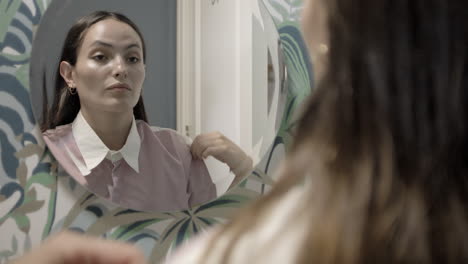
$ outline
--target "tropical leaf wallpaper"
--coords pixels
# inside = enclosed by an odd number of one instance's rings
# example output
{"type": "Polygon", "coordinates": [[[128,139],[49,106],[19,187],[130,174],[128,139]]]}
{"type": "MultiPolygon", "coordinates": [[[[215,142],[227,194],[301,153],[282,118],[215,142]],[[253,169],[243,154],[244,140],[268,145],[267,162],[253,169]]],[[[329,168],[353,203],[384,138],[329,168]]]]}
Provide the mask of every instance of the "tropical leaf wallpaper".
{"type": "Polygon", "coordinates": [[[51,0],[0,0],[0,148],[1,152],[0,169],[0,264],[5,263],[37,244],[50,234],[66,229],[134,243],[144,251],[148,258],[156,262],[184,240],[211,225],[225,221],[240,207],[266,192],[273,185],[272,171],[284,154],[284,150],[290,143],[294,112],[306,95],[310,92],[311,68],[305,46],[299,31],[299,18],[302,5],[302,0],[263,0],[274,20],[278,30],[284,50],[289,77],[287,85],[288,89],[285,110],[279,131],[268,152],[257,166],[251,176],[245,180],[238,186],[216,200],[187,211],[160,213],[150,213],[134,211],[116,206],[90,193],[65,174],[55,173],[57,165],[45,146],[32,112],[29,94],[29,62],[34,31],[51,0]]]}

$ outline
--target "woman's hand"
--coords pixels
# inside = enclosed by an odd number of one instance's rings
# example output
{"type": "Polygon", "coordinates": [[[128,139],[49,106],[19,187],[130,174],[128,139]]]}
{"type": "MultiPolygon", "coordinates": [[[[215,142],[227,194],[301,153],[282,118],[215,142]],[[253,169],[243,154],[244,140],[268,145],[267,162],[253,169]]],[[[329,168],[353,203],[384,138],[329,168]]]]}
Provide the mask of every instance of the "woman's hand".
{"type": "Polygon", "coordinates": [[[38,264],[74,264],[83,263],[98,264],[102,263],[117,264],[141,264],[146,263],[144,255],[134,246],[120,242],[100,239],[70,232],[62,232],[47,239],[37,248],[27,253],[12,263],[15,264],[27,264],[31,263],[38,264]]]}
{"type": "Polygon", "coordinates": [[[191,148],[192,155],[197,158],[204,159],[211,156],[222,162],[227,164],[231,170],[236,176],[231,186],[235,184],[252,171],[252,166],[253,162],[251,158],[237,145],[221,133],[219,132],[213,132],[209,133],[204,133],[197,136],[192,143],[191,148]]]}

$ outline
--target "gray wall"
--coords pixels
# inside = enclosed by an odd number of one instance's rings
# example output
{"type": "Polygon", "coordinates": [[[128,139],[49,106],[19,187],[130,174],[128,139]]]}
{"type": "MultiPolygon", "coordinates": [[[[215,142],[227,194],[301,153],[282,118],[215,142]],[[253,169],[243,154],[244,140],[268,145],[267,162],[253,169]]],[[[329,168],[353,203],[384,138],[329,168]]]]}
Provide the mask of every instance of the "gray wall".
{"type": "Polygon", "coordinates": [[[176,0],[84,0],[76,1],[64,0],[52,2],[41,20],[40,26],[36,31],[31,59],[31,94],[33,110],[37,120],[40,116],[42,108],[43,87],[45,82],[48,99],[51,104],[53,95],[53,85],[55,81],[55,74],[58,66],[60,54],[67,31],[77,18],[96,10],[116,11],[124,14],[137,24],[144,36],[147,50],[146,73],[146,78],[143,88],[144,101],[150,125],[176,129],[176,12],[176,0]]]}

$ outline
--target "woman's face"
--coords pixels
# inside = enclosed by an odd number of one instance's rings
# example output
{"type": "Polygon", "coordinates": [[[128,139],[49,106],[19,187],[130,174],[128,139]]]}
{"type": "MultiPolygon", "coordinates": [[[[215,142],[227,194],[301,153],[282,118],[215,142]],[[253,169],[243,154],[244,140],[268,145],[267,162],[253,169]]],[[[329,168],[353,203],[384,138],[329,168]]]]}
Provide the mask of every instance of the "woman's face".
{"type": "Polygon", "coordinates": [[[145,67],[143,60],[142,42],[138,34],[128,24],[112,19],[105,19],[91,26],[86,32],[81,45],[78,51],[76,64],[73,66],[66,62],[61,62],[60,69],[62,75],[69,86],[77,89],[78,94],[82,110],[86,110],[88,113],[109,112],[124,112],[132,111],[138,100],[141,93],[142,86],[145,76],[145,67]]]}

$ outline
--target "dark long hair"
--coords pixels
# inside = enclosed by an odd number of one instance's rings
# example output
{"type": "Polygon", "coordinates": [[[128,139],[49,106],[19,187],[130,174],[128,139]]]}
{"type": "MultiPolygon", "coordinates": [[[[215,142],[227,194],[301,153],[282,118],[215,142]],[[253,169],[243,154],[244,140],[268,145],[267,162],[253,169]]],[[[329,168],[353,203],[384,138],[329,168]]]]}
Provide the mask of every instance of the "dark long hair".
{"type": "Polygon", "coordinates": [[[238,216],[215,237],[205,253],[205,263],[231,263],[239,242],[254,241],[256,257],[270,253],[267,248],[262,248],[263,242],[241,238],[256,233],[251,230],[263,225],[262,221],[276,221],[269,217],[277,202],[287,195],[290,189],[305,182],[305,200],[293,205],[291,221],[279,231],[277,240],[288,246],[281,236],[299,225],[304,225],[301,230],[306,234],[299,245],[295,263],[466,263],[468,259],[468,0],[317,0],[326,6],[329,42],[328,57],[325,74],[312,97],[307,100],[305,109],[298,123],[295,142],[287,158],[278,183],[272,191],[238,216]]]}
{"type": "MultiPolygon", "coordinates": [[[[74,120],[80,109],[80,102],[77,94],[72,95],[68,92],[66,83],[60,74],[60,70],[58,66],[56,73],[53,102],[50,108],[47,100],[47,96],[44,96],[42,120],[40,125],[42,133],[48,129],[52,129],[58,126],[70,123],[74,120]]],[[[144,63],[146,60],[146,50],[143,36],[135,23],[132,22],[129,18],[122,14],[114,12],[102,11],[96,11],[79,19],[69,30],[64,43],[61,55],[60,61],[66,61],[72,65],[76,64],[79,49],[86,33],[91,26],[103,20],[111,18],[124,23],[132,27],[139,36],[142,42],[143,58],[144,63]]],[[[147,122],[147,118],[142,96],[141,95],[136,105],[133,109],[135,119],[143,120],[147,122]]]]}

